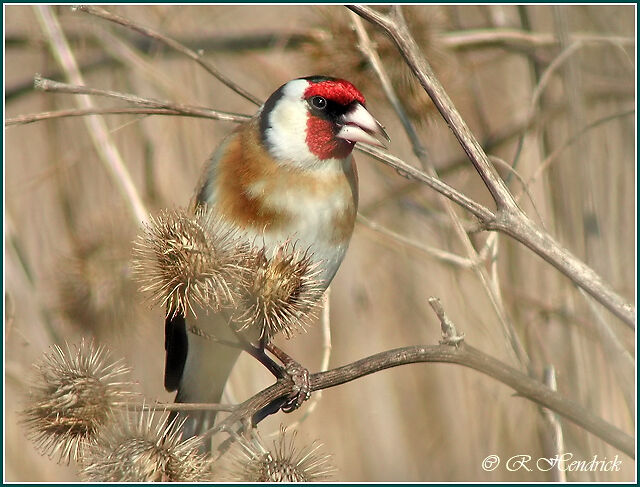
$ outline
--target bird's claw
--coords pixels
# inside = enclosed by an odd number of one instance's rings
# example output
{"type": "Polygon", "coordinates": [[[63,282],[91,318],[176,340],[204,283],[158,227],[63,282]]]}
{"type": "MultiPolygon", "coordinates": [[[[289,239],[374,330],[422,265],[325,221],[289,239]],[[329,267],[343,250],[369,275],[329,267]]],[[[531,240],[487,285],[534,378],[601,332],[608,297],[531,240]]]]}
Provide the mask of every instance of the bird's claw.
{"type": "Polygon", "coordinates": [[[295,361],[292,360],[287,363],[284,369],[286,376],[290,379],[293,384],[293,390],[285,404],[281,408],[283,412],[288,413],[292,412],[299,408],[304,402],[310,398],[311,392],[309,373],[307,369],[295,361]]]}

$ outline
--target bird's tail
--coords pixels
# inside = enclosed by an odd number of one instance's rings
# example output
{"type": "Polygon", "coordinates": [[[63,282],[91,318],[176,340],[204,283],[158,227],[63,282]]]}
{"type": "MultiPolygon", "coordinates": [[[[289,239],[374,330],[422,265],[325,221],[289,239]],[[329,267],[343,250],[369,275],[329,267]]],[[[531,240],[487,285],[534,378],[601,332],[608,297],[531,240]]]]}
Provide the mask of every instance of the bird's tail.
{"type": "MultiPolygon", "coordinates": [[[[173,323],[172,333],[167,333],[167,370],[165,374],[165,386],[170,390],[175,390],[177,385],[177,393],[175,401],[179,403],[220,403],[226,382],[239,355],[240,349],[219,343],[206,336],[201,336],[184,330],[184,318],[181,323],[173,323]],[[178,357],[178,364],[182,362],[181,370],[175,363],[171,375],[168,368],[170,364],[170,356],[178,357]],[[172,351],[169,341],[176,345],[172,351]]],[[[169,416],[168,421],[185,422],[182,426],[182,438],[184,439],[201,434],[213,427],[216,416],[216,411],[191,411],[187,412],[174,412],[169,416]]],[[[210,451],[212,442],[208,441],[203,446],[203,451],[210,451]]]]}

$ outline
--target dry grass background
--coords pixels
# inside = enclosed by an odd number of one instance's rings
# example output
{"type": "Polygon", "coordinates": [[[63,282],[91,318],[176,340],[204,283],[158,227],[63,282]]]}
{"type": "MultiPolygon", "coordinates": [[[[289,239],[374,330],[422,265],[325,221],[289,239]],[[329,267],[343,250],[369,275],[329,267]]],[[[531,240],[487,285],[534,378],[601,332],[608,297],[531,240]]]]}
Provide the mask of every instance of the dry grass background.
{"type": "MultiPolygon", "coordinates": [[[[525,15],[532,33],[573,38],[577,33],[635,39],[634,6],[407,6],[413,29],[458,109],[482,142],[508,135],[487,151],[512,163],[520,133],[525,136],[516,171],[527,181],[546,157],[562,149],[529,190],[533,201],[523,197],[521,206],[632,303],[635,296],[635,220],[634,100],[635,45],[604,41],[584,44],[548,81],[532,126],[523,128],[539,76],[561,52],[559,47],[452,45],[450,32],[480,29],[495,34],[500,27],[522,28],[525,15]],[[611,115],[617,115],[579,135],[572,145],[566,144],[588,124],[611,115]]],[[[93,335],[133,367],[133,377],[146,397],[172,401],[162,386],[164,353],[162,309],[149,309],[130,277],[131,244],[138,227],[99,161],[80,117],[5,128],[5,479],[12,481],[67,481],[77,479],[75,466],[60,466],[38,454],[18,423],[32,365],[53,344],[93,335]]],[[[300,427],[301,439],[320,439],[334,456],[340,481],[545,481],[551,478],[544,472],[483,472],[481,462],[488,454],[543,456],[543,423],[539,408],[492,379],[455,365],[421,364],[387,370],[325,392],[316,410],[300,427]]],[[[359,224],[343,265],[333,284],[331,315],[333,346],[331,366],[342,365],[373,353],[405,345],[437,343],[441,331],[426,298],[437,295],[470,344],[518,368],[485,289],[473,271],[448,264],[359,224]]],[[[559,390],[628,433],[635,431],[635,366],[607,347],[599,329],[607,325],[634,358],[636,338],[630,329],[578,291],[568,279],[520,245],[500,235],[496,265],[505,313],[525,346],[537,378],[548,363],[557,367],[559,390]]],[[[179,39],[193,39],[203,44],[212,37],[322,28],[322,45],[287,46],[286,35],[261,49],[207,49],[206,56],[244,88],[264,99],[285,80],[309,74],[334,74],[357,82],[375,116],[387,125],[393,153],[417,165],[398,120],[381,93],[374,73],[353,73],[364,66],[348,28],[348,12],[341,7],[283,6],[117,6],[109,9],[179,39]],[[337,33],[333,40],[326,19],[337,33]]],[[[256,109],[190,61],[163,50],[136,51],[138,36],[67,7],[57,7],[60,20],[80,63],[103,60],[84,72],[86,85],[246,113],[256,109]]],[[[150,211],[188,204],[205,159],[233,124],[180,117],[106,116],[106,123],[150,211]]],[[[362,214],[413,240],[463,255],[464,251],[436,194],[405,179],[358,153],[362,214]]],[[[5,6],[6,46],[6,117],[75,106],[72,95],[12,91],[35,74],[58,70],[30,6],[5,6]]],[[[492,207],[487,192],[442,120],[432,112],[419,134],[446,182],[492,207]]],[[[622,471],[568,473],[572,481],[633,481],[636,462],[584,431],[563,421],[567,450],[580,459],[621,457],[622,471]]],[[[243,399],[270,383],[270,377],[247,357],[242,357],[230,381],[235,398],[243,399]]],[[[314,372],[321,357],[319,326],[280,344],[314,372]]],[[[260,426],[263,436],[304,415],[305,407],[296,413],[269,418],[260,426]]],[[[391,72],[399,70],[398,56],[376,36],[391,72]]],[[[395,82],[400,95],[415,107],[422,103],[404,82],[395,82]]],[[[479,249],[488,235],[479,232],[471,236],[479,249]]],[[[522,191],[517,178],[508,183],[514,193],[522,191]]],[[[95,98],[99,106],[114,106],[114,102],[95,98]]]]}

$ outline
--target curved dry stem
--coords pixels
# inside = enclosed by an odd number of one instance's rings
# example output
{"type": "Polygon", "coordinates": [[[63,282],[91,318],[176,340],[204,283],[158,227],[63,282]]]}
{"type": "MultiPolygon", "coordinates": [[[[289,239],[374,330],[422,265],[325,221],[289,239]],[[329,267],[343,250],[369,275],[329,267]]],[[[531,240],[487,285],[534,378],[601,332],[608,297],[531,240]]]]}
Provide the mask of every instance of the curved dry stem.
{"type": "Polygon", "coordinates": [[[373,231],[385,236],[406,247],[414,249],[426,254],[433,258],[445,263],[457,266],[461,268],[468,269],[481,264],[482,260],[472,260],[444,250],[429,246],[417,241],[415,241],[393,231],[380,224],[365,217],[360,212],[357,216],[357,221],[373,231]]]}
{"type": "MultiPolygon", "coordinates": [[[[493,378],[515,390],[518,395],[526,398],[559,414],[635,459],[635,445],[634,438],[594,414],[579,404],[552,390],[539,381],[466,344],[462,344],[458,347],[449,345],[425,346],[413,346],[389,350],[325,372],[314,373],[310,377],[311,392],[340,385],[370,374],[402,365],[427,362],[440,363],[453,363],[470,368],[493,378]]],[[[236,423],[244,423],[258,411],[280,398],[286,397],[294,391],[294,384],[290,381],[283,379],[241,403],[233,413],[222,421],[219,425],[204,434],[205,438],[221,431],[232,431],[236,423]]]]}
{"type": "Polygon", "coordinates": [[[262,104],[261,100],[248,92],[227,77],[213,65],[207,61],[199,54],[171,38],[149,28],[140,25],[128,19],[112,13],[100,7],[86,5],[77,7],[78,10],[104,19],[118,24],[137,32],[145,36],[159,41],[179,52],[194,60],[207,71],[228,87],[241,96],[258,106],[262,104]]]}
{"type": "Polygon", "coordinates": [[[603,124],[616,119],[628,116],[632,116],[636,113],[634,107],[630,109],[615,113],[601,118],[590,123],[575,133],[559,146],[541,162],[534,173],[524,183],[523,192],[515,196],[518,202],[524,192],[528,193],[531,187],[540,177],[557,159],[563,151],[576,142],[585,134],[591,130],[598,127],[603,124]]]}

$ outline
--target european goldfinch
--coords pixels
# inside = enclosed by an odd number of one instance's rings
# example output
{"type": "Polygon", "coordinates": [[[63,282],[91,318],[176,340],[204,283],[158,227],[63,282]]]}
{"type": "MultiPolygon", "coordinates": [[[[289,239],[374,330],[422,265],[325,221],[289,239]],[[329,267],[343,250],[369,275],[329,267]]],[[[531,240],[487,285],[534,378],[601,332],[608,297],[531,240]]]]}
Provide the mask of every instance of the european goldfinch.
{"type": "MultiPolygon", "coordinates": [[[[249,240],[261,242],[267,251],[276,251],[287,242],[294,242],[298,248],[307,249],[312,260],[319,263],[317,277],[323,291],[330,284],[343,259],[352,235],[358,206],[358,180],[352,153],[355,143],[362,142],[381,146],[388,137],[380,123],[365,109],[365,97],[349,81],[321,76],[312,76],[292,80],[279,87],[259,109],[251,120],[241,125],[223,140],[208,162],[195,198],[196,206],[209,208],[249,240]]],[[[165,388],[169,391],[177,390],[176,402],[219,403],[227,379],[241,350],[209,339],[204,335],[233,340],[228,313],[198,314],[198,319],[168,312],[165,325],[166,347],[165,388]],[[194,328],[204,333],[193,333],[194,328]]],[[[215,412],[188,412],[182,437],[197,435],[212,427],[215,412]]]]}

